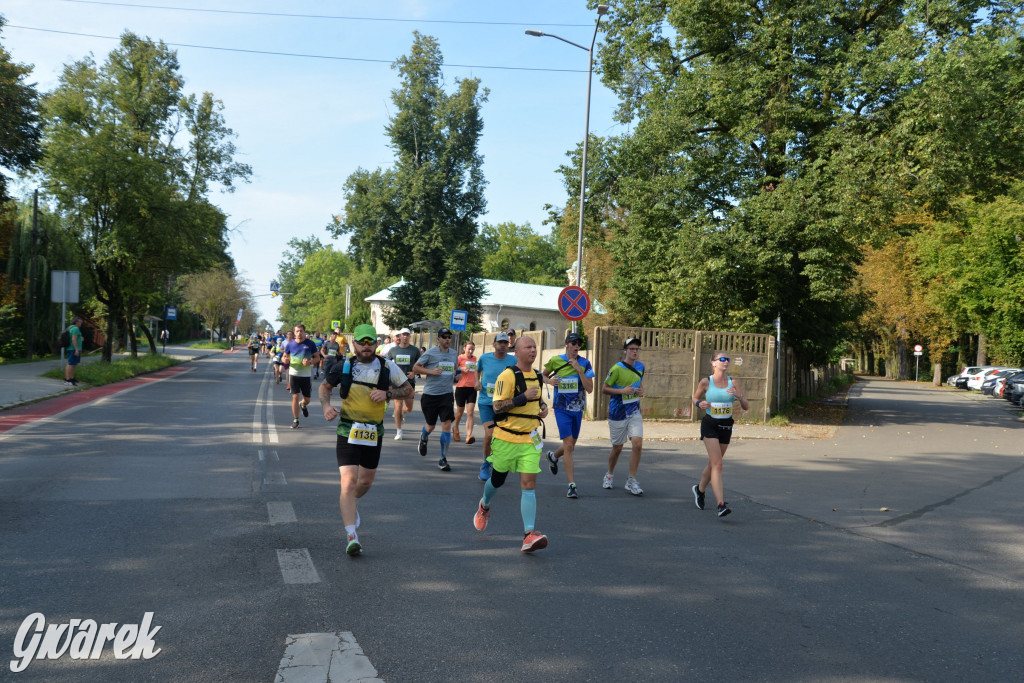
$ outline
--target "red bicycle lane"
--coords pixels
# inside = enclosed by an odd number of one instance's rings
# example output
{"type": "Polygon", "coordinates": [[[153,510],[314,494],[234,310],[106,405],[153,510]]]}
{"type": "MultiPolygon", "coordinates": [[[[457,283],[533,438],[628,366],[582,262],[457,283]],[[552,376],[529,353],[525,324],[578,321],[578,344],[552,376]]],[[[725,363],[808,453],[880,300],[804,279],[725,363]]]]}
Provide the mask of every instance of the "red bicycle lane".
{"type": "Polygon", "coordinates": [[[0,435],[14,429],[44,419],[59,415],[71,409],[79,407],[105,397],[126,391],[146,384],[163,380],[189,371],[194,367],[186,363],[107,385],[75,391],[63,394],[28,405],[14,408],[0,413],[0,435]]]}

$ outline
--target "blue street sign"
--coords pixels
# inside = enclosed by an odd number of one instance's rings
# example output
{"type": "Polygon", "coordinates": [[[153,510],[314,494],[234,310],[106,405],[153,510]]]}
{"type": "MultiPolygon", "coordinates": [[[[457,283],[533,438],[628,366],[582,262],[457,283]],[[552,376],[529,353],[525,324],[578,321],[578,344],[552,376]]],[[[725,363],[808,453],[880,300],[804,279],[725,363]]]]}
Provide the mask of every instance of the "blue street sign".
{"type": "Polygon", "coordinates": [[[170,320],[177,320],[177,308],[172,306],[167,306],[165,312],[165,319],[170,320]]]}
{"type": "Polygon", "coordinates": [[[271,281],[270,284],[270,291],[273,292],[279,292],[280,288],[280,283],[276,281],[271,281]]]}
{"type": "Polygon", "coordinates": [[[464,331],[467,329],[468,315],[468,311],[457,310],[453,310],[451,316],[450,329],[454,331],[464,331]]]}

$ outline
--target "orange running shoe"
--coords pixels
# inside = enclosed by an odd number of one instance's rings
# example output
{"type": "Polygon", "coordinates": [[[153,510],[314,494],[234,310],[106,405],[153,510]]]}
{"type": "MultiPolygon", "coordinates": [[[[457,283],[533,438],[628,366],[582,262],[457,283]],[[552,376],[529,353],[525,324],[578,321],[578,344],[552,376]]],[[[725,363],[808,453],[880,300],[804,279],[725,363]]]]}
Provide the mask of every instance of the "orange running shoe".
{"type": "Polygon", "coordinates": [[[460,442],[461,440],[460,434],[457,428],[454,428],[452,434],[453,441],[460,442]]]}
{"type": "Polygon", "coordinates": [[[525,534],[524,540],[521,550],[524,552],[533,552],[533,551],[545,548],[548,544],[548,540],[546,536],[535,530],[531,530],[525,534]]]}
{"type": "Polygon", "coordinates": [[[474,517],[474,526],[478,531],[482,531],[486,529],[488,523],[489,513],[489,508],[485,508],[481,500],[478,504],[478,509],[474,517]]]}

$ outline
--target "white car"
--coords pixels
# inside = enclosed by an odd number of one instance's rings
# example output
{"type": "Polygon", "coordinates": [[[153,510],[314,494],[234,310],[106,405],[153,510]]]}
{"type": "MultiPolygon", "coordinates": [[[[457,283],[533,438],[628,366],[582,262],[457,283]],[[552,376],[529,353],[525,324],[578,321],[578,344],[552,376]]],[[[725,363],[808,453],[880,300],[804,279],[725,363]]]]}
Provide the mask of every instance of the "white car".
{"type": "Polygon", "coordinates": [[[970,376],[967,381],[967,388],[970,390],[980,390],[983,383],[991,376],[1009,368],[1003,367],[989,367],[983,368],[978,372],[970,376]]]}

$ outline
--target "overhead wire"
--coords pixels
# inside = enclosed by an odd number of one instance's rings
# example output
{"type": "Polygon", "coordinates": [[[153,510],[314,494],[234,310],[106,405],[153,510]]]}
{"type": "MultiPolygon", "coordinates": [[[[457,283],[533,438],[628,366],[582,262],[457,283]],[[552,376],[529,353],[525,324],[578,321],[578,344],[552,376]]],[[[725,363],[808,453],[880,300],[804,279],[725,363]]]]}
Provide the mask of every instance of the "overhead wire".
{"type": "MultiPolygon", "coordinates": [[[[176,47],[274,56],[372,63],[392,64],[395,60],[298,53],[203,45],[162,41],[166,45],[176,47]]],[[[462,68],[541,72],[586,73],[584,69],[551,68],[547,67],[524,67],[497,65],[461,64],[444,62],[441,66],[447,68],[462,68]]],[[[15,24],[6,24],[4,28],[10,28],[83,37],[112,40],[119,40],[120,36],[112,36],[34,27],[15,24]]]]}

